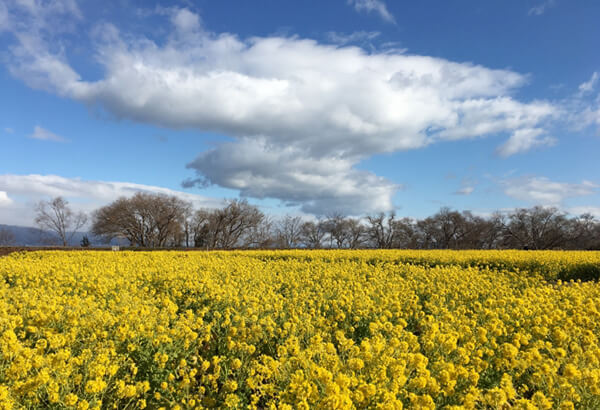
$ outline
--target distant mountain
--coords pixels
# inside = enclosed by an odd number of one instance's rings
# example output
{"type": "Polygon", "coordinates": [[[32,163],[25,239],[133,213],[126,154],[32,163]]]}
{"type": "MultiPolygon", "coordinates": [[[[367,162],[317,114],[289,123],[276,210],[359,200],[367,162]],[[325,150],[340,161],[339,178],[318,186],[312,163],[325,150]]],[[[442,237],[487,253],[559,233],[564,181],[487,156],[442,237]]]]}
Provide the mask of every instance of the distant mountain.
{"type": "MultiPolygon", "coordinates": [[[[55,233],[41,230],[37,228],[11,225],[6,225],[0,224],[0,232],[5,230],[11,233],[14,238],[12,243],[5,245],[18,246],[47,246],[62,245],[60,238],[55,233]]],[[[80,246],[83,236],[87,235],[91,246],[102,246],[119,245],[123,246],[129,243],[125,240],[114,240],[108,243],[88,232],[76,232],[68,246],[80,246]]]]}

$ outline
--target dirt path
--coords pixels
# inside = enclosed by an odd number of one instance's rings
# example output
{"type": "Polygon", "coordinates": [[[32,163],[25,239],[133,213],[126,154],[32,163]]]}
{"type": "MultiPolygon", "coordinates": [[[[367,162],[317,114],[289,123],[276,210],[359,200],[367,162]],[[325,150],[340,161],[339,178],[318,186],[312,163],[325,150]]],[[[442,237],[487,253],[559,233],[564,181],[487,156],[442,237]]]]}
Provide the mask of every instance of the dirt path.
{"type": "Polygon", "coordinates": [[[0,247],[0,257],[5,256],[13,252],[15,252],[21,250],[22,250],[22,248],[10,247],[0,247]]]}
{"type": "MultiPolygon", "coordinates": [[[[65,251],[78,250],[85,250],[85,248],[75,247],[16,247],[8,247],[0,246],[0,257],[8,255],[14,252],[34,251],[47,250],[61,250],[65,251]]],[[[96,250],[103,249],[101,248],[89,248],[96,250]]]]}

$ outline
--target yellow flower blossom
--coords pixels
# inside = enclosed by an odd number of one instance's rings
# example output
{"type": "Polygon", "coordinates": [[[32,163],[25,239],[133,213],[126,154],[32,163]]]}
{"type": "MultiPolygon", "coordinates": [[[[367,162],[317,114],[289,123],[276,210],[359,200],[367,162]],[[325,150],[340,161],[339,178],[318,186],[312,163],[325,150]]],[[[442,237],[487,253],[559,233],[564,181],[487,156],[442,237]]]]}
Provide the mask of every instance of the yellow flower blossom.
{"type": "Polygon", "coordinates": [[[0,409],[55,407],[86,409],[113,408],[193,408],[308,409],[312,408],[453,409],[502,408],[529,409],[600,409],[600,283],[576,279],[599,276],[600,252],[527,251],[291,250],[285,251],[182,252],[176,251],[139,252],[55,251],[15,253],[0,260],[0,409]]]}

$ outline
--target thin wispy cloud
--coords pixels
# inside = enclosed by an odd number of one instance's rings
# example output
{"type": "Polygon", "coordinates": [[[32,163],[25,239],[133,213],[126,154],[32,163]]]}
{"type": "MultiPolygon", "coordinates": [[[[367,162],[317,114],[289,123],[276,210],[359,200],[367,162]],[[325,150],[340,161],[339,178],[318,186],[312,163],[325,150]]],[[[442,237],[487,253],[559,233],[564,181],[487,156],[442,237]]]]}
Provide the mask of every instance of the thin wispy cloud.
{"type": "Polygon", "coordinates": [[[579,197],[591,195],[598,191],[599,185],[590,181],[585,180],[580,183],[573,183],[554,181],[546,177],[526,176],[502,180],[500,184],[503,188],[504,192],[507,196],[534,204],[549,205],[557,206],[563,203],[567,198],[579,197]]]}
{"type": "Polygon", "coordinates": [[[600,77],[600,72],[594,71],[589,79],[581,83],[578,88],[578,91],[564,100],[563,105],[568,115],[568,119],[571,127],[576,130],[582,130],[594,125],[600,127],[600,93],[596,92],[600,77]]]}
{"type": "Polygon", "coordinates": [[[47,141],[58,142],[63,143],[68,141],[67,139],[50,131],[39,126],[35,126],[33,133],[28,136],[29,138],[43,141],[47,141]]]}
{"type": "Polygon", "coordinates": [[[581,215],[588,214],[600,219],[600,206],[595,206],[591,205],[589,206],[580,206],[572,207],[568,209],[568,212],[573,215],[581,215]]]}
{"type": "Polygon", "coordinates": [[[544,14],[549,8],[556,6],[556,0],[542,0],[540,3],[533,7],[529,9],[528,15],[532,15],[537,16],[544,14]]]}
{"type": "Polygon", "coordinates": [[[553,137],[545,135],[545,131],[540,128],[523,128],[515,131],[506,142],[496,149],[497,154],[502,157],[508,157],[520,153],[529,151],[535,148],[546,146],[552,146],[557,143],[557,139],[553,137]]]}
{"type": "Polygon", "coordinates": [[[390,13],[384,1],[382,0],[348,0],[348,4],[353,6],[357,12],[364,12],[369,13],[373,12],[377,14],[385,21],[391,23],[396,23],[395,17],[390,13]]]}
{"type": "Polygon", "coordinates": [[[14,129],[9,127],[5,127],[4,130],[4,132],[8,134],[12,134],[14,133],[14,129]]]}
{"type": "Polygon", "coordinates": [[[467,196],[473,193],[475,189],[473,186],[466,186],[464,187],[463,187],[454,192],[455,195],[462,195],[467,196]]]}
{"type": "Polygon", "coordinates": [[[589,80],[579,85],[579,91],[582,93],[588,93],[592,92],[595,88],[600,78],[600,75],[598,71],[594,72],[589,80]]]}
{"type": "Polygon", "coordinates": [[[327,40],[335,44],[342,45],[350,44],[355,43],[362,43],[369,42],[375,39],[381,35],[381,33],[377,31],[358,31],[351,33],[342,33],[330,31],[326,33],[327,40]]]}

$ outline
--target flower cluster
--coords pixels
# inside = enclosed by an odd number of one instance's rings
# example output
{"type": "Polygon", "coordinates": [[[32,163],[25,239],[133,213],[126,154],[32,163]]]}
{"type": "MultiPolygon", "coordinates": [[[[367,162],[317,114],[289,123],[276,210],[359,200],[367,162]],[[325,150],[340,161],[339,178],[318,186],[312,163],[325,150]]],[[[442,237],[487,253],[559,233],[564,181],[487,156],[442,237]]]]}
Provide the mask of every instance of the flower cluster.
{"type": "Polygon", "coordinates": [[[367,251],[136,252],[50,251],[15,254],[0,259],[0,409],[49,407],[59,409],[155,408],[344,409],[360,408],[469,409],[483,408],[551,409],[600,408],[600,284],[594,281],[560,280],[561,276],[600,264],[599,252],[367,251]]]}

